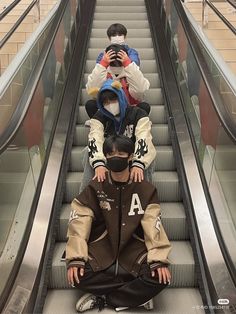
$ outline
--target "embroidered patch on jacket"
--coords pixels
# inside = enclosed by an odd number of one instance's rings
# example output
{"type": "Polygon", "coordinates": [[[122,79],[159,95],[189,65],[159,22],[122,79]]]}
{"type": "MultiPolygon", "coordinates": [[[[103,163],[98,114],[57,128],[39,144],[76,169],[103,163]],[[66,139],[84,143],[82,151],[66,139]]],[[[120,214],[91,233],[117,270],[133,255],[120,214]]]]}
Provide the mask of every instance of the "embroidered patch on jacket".
{"type": "Polygon", "coordinates": [[[71,210],[69,219],[69,223],[73,220],[78,218],[79,216],[76,210],[71,210]]]}
{"type": "Polygon", "coordinates": [[[146,144],[146,140],[142,139],[141,138],[138,142],[138,147],[135,153],[139,159],[144,156],[144,155],[148,153],[148,145],[146,144]]]}
{"type": "Polygon", "coordinates": [[[94,155],[97,151],[98,153],[98,151],[97,147],[95,143],[96,141],[94,137],[92,140],[89,140],[88,147],[88,154],[89,158],[94,158],[94,155]]]}
{"type": "Polygon", "coordinates": [[[110,203],[106,201],[100,201],[99,204],[101,209],[107,210],[110,211],[111,209],[110,203]]]}
{"type": "Polygon", "coordinates": [[[155,227],[160,233],[161,221],[161,216],[160,214],[157,218],[157,219],[155,227]]]}
{"type": "Polygon", "coordinates": [[[129,138],[132,138],[134,131],[134,125],[133,124],[131,125],[127,125],[123,135],[129,138]]]}

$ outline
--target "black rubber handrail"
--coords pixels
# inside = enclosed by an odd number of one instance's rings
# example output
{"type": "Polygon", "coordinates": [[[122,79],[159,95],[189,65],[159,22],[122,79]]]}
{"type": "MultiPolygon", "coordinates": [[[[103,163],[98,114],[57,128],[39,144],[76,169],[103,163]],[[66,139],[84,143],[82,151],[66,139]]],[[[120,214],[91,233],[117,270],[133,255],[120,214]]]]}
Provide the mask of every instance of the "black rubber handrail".
{"type": "Polygon", "coordinates": [[[213,4],[212,2],[208,0],[204,0],[205,3],[209,5],[209,6],[216,14],[224,23],[236,36],[236,29],[225,17],[213,4]]]}
{"type": "Polygon", "coordinates": [[[12,27],[2,39],[0,42],[0,50],[8,40],[13,34],[27,15],[38,1],[39,0],[33,0],[27,8],[16,22],[12,27]]]}
{"type": "Polygon", "coordinates": [[[223,127],[230,138],[236,144],[236,124],[233,118],[230,114],[225,107],[218,89],[212,77],[212,75],[201,49],[200,45],[198,43],[197,38],[194,32],[187,16],[181,3],[177,0],[173,0],[177,13],[180,19],[187,38],[197,64],[204,82],[205,82],[208,91],[213,104],[214,109],[223,127]]]}
{"type": "Polygon", "coordinates": [[[0,21],[10,12],[11,12],[12,9],[20,2],[22,1],[20,0],[16,0],[14,1],[3,10],[0,14],[0,21]]]}

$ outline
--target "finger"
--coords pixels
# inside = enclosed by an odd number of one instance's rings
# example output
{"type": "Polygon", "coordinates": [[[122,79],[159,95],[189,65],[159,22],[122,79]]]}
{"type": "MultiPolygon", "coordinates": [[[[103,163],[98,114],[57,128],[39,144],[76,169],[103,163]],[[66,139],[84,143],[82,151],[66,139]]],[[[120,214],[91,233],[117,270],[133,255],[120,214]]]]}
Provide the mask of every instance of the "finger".
{"type": "Polygon", "coordinates": [[[132,168],[130,174],[130,180],[133,181],[134,176],[134,172],[132,168]]]}
{"type": "Polygon", "coordinates": [[[71,273],[71,268],[69,268],[67,272],[67,277],[69,285],[71,284],[71,276],[70,271],[71,273]]]}
{"type": "Polygon", "coordinates": [[[132,181],[137,182],[137,174],[135,170],[134,173],[134,180],[132,181]]]}
{"type": "Polygon", "coordinates": [[[167,282],[166,269],[165,268],[161,268],[163,280],[164,284],[168,283],[167,282]]]}
{"type": "Polygon", "coordinates": [[[159,283],[162,283],[162,275],[161,268],[158,268],[158,271],[159,283]]]}
{"type": "Polygon", "coordinates": [[[80,276],[83,277],[84,275],[84,268],[82,268],[84,267],[80,268],[80,276]]]}
{"type": "Polygon", "coordinates": [[[141,171],[141,180],[144,180],[144,173],[145,172],[141,171]]]}
{"type": "Polygon", "coordinates": [[[79,282],[78,272],[78,268],[76,266],[75,268],[74,266],[73,271],[74,275],[73,273],[76,282],[79,284],[80,280],[79,282]]]}
{"type": "Polygon", "coordinates": [[[151,276],[154,277],[155,277],[155,271],[151,271],[151,276]]]}
{"type": "Polygon", "coordinates": [[[74,281],[73,272],[73,268],[70,268],[70,280],[69,281],[71,286],[73,287],[74,285],[74,281]]]}
{"type": "Polygon", "coordinates": [[[142,180],[142,174],[141,170],[138,174],[138,181],[141,182],[142,180]]]}

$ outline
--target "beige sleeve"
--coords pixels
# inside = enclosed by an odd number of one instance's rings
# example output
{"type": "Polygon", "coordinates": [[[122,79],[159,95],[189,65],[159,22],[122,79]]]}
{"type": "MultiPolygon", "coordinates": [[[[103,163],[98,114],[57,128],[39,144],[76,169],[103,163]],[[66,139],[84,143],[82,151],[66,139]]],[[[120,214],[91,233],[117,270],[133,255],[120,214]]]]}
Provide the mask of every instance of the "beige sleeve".
{"type": "Polygon", "coordinates": [[[91,88],[100,88],[106,80],[107,78],[107,69],[103,66],[97,63],[92,72],[88,77],[88,82],[87,80],[86,89],[88,93],[91,88]]]}
{"type": "Polygon", "coordinates": [[[104,133],[104,127],[102,123],[99,120],[95,119],[91,119],[90,131],[88,137],[88,145],[89,159],[90,165],[94,168],[98,167],[99,166],[105,166],[106,162],[106,159],[103,153],[104,133]]]}
{"type": "Polygon", "coordinates": [[[128,84],[129,84],[129,92],[132,97],[140,101],[143,101],[145,94],[145,92],[149,89],[150,85],[149,81],[145,78],[139,67],[136,63],[133,62],[126,67],[124,69],[128,84]]]}
{"type": "Polygon", "coordinates": [[[168,258],[168,255],[171,249],[171,246],[164,229],[161,222],[161,213],[159,204],[149,204],[145,211],[144,215],[141,222],[144,232],[144,237],[146,246],[148,251],[147,260],[148,263],[157,262],[161,262],[167,264],[171,263],[168,258]]]}
{"type": "Polygon", "coordinates": [[[136,162],[140,162],[145,165],[145,168],[148,168],[151,163],[155,158],[156,154],[156,150],[152,141],[151,126],[152,124],[149,118],[150,117],[144,117],[139,120],[135,129],[135,135],[136,139],[135,146],[135,150],[132,161],[132,164],[134,167],[136,162]]]}
{"type": "Polygon", "coordinates": [[[86,262],[88,259],[88,249],[87,242],[89,238],[91,229],[92,221],[94,217],[93,211],[89,208],[80,203],[77,199],[74,199],[71,205],[72,208],[69,220],[68,230],[67,234],[68,240],[66,246],[66,259],[67,263],[75,259],[82,259],[86,262]]]}

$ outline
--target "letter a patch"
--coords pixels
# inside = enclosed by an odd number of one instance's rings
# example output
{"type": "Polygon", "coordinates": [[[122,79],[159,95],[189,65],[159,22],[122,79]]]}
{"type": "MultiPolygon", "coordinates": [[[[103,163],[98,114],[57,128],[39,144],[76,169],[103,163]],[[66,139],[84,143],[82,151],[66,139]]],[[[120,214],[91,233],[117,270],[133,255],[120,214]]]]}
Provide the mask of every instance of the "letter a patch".
{"type": "Polygon", "coordinates": [[[129,214],[128,212],[128,216],[132,216],[135,215],[135,210],[139,210],[136,212],[139,214],[144,214],[144,211],[143,211],[141,203],[139,197],[137,193],[134,193],[132,196],[131,204],[129,214]]]}

